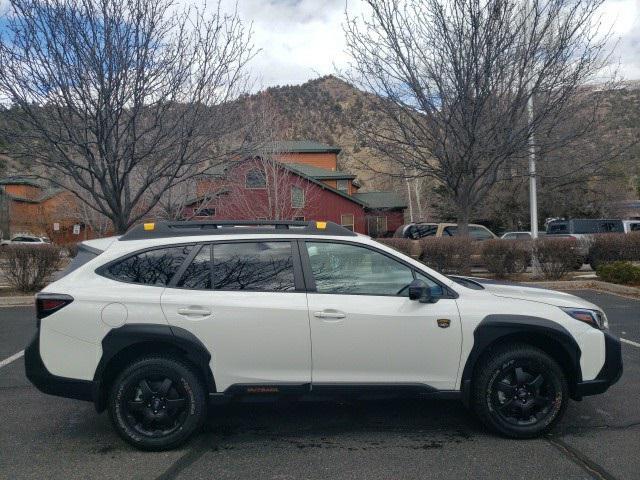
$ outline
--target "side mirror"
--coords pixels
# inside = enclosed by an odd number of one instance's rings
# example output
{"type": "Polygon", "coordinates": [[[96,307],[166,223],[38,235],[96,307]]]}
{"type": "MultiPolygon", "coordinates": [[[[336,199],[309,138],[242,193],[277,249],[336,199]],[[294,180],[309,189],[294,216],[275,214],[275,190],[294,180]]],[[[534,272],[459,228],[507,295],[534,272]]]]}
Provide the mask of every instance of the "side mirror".
{"type": "Polygon", "coordinates": [[[423,281],[419,279],[415,279],[409,286],[409,300],[417,300],[421,303],[434,303],[438,301],[442,293],[441,287],[430,287],[423,281]]]}

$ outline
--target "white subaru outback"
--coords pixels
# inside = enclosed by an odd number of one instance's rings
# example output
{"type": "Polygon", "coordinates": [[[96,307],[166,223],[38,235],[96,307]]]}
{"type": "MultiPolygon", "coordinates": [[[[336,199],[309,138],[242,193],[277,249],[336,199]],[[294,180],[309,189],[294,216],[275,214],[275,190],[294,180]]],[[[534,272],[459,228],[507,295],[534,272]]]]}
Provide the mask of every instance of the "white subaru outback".
{"type": "Polygon", "coordinates": [[[463,400],[488,427],[514,439],[536,436],[550,428],[562,416],[569,400],[606,391],[622,374],[620,341],[608,333],[607,317],[598,307],[572,295],[540,289],[484,283],[465,278],[449,278],[378,242],[328,222],[166,222],[136,226],[123,236],[84,242],[66,274],[36,295],[38,333],[25,352],[27,376],[42,392],[94,402],[98,413],[108,408],[114,427],[125,440],[144,450],[172,449],[186,441],[203,424],[210,399],[249,396],[396,393],[463,400]]]}

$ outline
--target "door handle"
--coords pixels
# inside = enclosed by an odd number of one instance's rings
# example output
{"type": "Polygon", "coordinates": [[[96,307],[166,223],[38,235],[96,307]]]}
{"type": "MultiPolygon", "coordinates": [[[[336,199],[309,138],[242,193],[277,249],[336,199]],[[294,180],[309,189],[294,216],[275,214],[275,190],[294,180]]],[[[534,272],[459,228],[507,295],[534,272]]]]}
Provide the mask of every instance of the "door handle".
{"type": "Polygon", "coordinates": [[[202,316],[202,317],[211,315],[211,311],[206,309],[195,307],[189,307],[187,308],[179,308],[177,311],[178,314],[186,316],[202,316]]]}
{"type": "Polygon", "coordinates": [[[332,311],[317,311],[319,312],[314,312],[314,317],[318,318],[327,319],[342,319],[346,317],[346,314],[342,312],[332,311]]]}

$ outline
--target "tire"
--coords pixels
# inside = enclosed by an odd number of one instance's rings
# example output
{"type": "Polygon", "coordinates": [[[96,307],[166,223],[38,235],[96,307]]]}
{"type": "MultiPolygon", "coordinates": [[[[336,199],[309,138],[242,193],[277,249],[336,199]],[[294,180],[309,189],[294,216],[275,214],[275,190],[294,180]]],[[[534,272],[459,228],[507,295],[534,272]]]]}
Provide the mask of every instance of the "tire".
{"type": "Polygon", "coordinates": [[[536,437],[548,431],[563,415],[567,407],[569,396],[567,378],[556,361],[540,349],[524,344],[514,344],[497,349],[489,354],[476,369],[476,375],[472,383],[472,401],[473,409],[484,424],[491,429],[507,437],[522,439],[536,437]]]}
{"type": "Polygon", "coordinates": [[[189,438],[200,430],[206,417],[206,391],[199,377],[192,366],[178,358],[154,356],[150,356],[136,360],[119,374],[111,388],[108,403],[110,417],[115,429],[124,440],[141,450],[156,451],[173,449],[185,443],[189,438]]]}

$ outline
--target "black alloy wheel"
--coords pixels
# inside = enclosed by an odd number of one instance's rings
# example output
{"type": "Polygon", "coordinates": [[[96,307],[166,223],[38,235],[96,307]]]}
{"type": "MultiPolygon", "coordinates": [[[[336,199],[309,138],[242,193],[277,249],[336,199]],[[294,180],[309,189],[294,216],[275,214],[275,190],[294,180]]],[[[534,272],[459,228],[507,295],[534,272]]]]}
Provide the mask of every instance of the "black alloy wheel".
{"type": "Polygon", "coordinates": [[[549,415],[557,396],[557,387],[547,376],[546,372],[542,371],[537,364],[518,360],[511,363],[496,376],[489,388],[491,395],[491,408],[506,422],[519,426],[535,424],[549,415]]]}
{"type": "Polygon", "coordinates": [[[137,385],[130,385],[122,398],[122,407],[125,418],[130,427],[142,435],[150,437],[157,437],[169,435],[183,426],[187,415],[187,393],[183,386],[164,375],[150,375],[140,380],[137,385]]]}
{"type": "Polygon", "coordinates": [[[513,344],[498,348],[487,355],[475,369],[475,377],[472,381],[472,397],[473,407],[482,422],[495,431],[512,438],[533,438],[549,430],[562,416],[568,403],[569,391],[565,373],[552,357],[538,348],[524,344],[513,344]]]}
{"type": "Polygon", "coordinates": [[[122,438],[136,447],[145,450],[166,450],[174,448],[184,443],[202,427],[206,414],[206,391],[194,367],[179,358],[150,356],[137,360],[122,371],[112,385],[108,406],[113,425],[122,438]]]}

